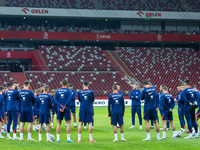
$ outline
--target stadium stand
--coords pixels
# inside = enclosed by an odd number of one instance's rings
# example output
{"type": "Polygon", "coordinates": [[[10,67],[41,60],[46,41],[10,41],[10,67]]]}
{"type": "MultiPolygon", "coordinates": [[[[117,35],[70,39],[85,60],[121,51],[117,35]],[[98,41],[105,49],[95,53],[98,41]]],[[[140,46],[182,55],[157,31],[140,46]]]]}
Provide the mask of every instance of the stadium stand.
{"type": "Polygon", "coordinates": [[[199,12],[200,10],[200,0],[186,0],[187,5],[189,6],[191,10],[195,12],[199,12]]]}
{"type": "Polygon", "coordinates": [[[120,74],[116,72],[110,72],[108,73],[102,72],[56,72],[26,72],[25,74],[27,78],[31,83],[31,87],[34,89],[37,89],[41,83],[45,83],[51,87],[51,89],[55,89],[61,87],[61,83],[62,79],[68,79],[69,83],[73,84],[75,90],[78,91],[82,89],[82,84],[80,83],[86,80],[90,81],[90,89],[94,90],[95,94],[95,96],[108,96],[111,92],[112,94],[112,88],[113,84],[118,84],[123,87],[123,91],[125,96],[128,96],[130,91],[132,89],[130,85],[124,81],[124,78],[121,78],[120,74]]]}
{"type": "Polygon", "coordinates": [[[199,84],[200,75],[200,66],[198,65],[200,62],[200,56],[194,49],[190,48],[166,48],[150,47],[152,48],[146,47],[115,47],[116,51],[120,57],[131,70],[138,78],[138,79],[142,81],[146,79],[149,79],[152,84],[159,90],[159,86],[162,84],[166,85],[166,86],[170,87],[169,90],[171,94],[176,95],[177,93],[176,86],[181,83],[185,79],[189,78],[190,79],[192,84],[199,84]]]}
{"type": "Polygon", "coordinates": [[[6,5],[6,6],[13,7],[27,7],[50,8],[64,8],[64,9],[68,8],[73,9],[93,9],[95,8],[91,0],[58,0],[54,1],[50,0],[7,0],[5,1],[6,5]]]}
{"type": "Polygon", "coordinates": [[[9,72],[5,72],[1,71],[0,74],[0,85],[4,86],[4,87],[8,84],[13,82],[13,78],[11,77],[11,73],[9,72]]]}
{"type": "Polygon", "coordinates": [[[55,46],[47,46],[41,45],[43,46],[39,46],[39,48],[44,59],[48,65],[49,69],[52,71],[114,71],[118,70],[118,68],[113,66],[110,61],[109,61],[100,47],[82,46],[55,46]]]}
{"type": "Polygon", "coordinates": [[[115,10],[134,10],[151,11],[185,11],[179,0],[167,0],[163,1],[157,0],[151,1],[153,0],[147,0],[143,1],[141,0],[99,0],[100,4],[100,7],[101,5],[102,9],[115,10]]]}

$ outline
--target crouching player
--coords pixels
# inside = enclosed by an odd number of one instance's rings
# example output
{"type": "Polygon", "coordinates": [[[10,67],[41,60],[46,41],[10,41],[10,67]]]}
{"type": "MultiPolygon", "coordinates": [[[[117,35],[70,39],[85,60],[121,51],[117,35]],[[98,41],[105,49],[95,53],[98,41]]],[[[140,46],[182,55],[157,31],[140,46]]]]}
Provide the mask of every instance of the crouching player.
{"type": "Polygon", "coordinates": [[[118,142],[117,131],[117,123],[119,123],[121,135],[121,140],[122,142],[126,142],[126,140],[124,138],[124,132],[123,121],[123,117],[125,109],[125,107],[123,95],[118,92],[117,87],[115,84],[112,89],[113,91],[113,93],[109,95],[108,106],[108,114],[109,118],[111,115],[111,125],[113,125],[113,129],[115,140],[114,138],[113,142],[118,142]]]}
{"type": "Polygon", "coordinates": [[[165,85],[163,88],[163,93],[164,93],[161,97],[162,104],[163,108],[162,112],[163,112],[162,120],[163,122],[163,137],[160,139],[164,139],[162,140],[166,139],[167,122],[168,119],[169,121],[169,122],[172,128],[173,132],[173,134],[172,139],[176,139],[176,135],[175,128],[173,121],[173,115],[172,111],[175,106],[175,104],[174,99],[172,95],[168,93],[168,89],[165,85]]]}
{"type": "Polygon", "coordinates": [[[3,124],[4,120],[4,116],[3,107],[4,107],[3,102],[4,98],[3,100],[3,94],[2,96],[4,89],[1,85],[0,88],[0,138],[6,138],[1,135],[1,131],[3,124]]]}
{"type": "Polygon", "coordinates": [[[144,109],[144,115],[143,119],[145,120],[145,126],[147,137],[146,139],[143,139],[143,141],[150,141],[150,133],[149,120],[153,120],[154,123],[156,128],[157,136],[157,140],[160,140],[160,136],[159,129],[158,119],[157,112],[159,108],[159,97],[158,93],[156,93],[155,87],[150,86],[150,84],[148,80],[144,80],[143,83],[145,87],[142,93],[141,99],[144,100],[145,100],[144,109]]]}
{"type": "Polygon", "coordinates": [[[42,140],[42,129],[43,123],[47,123],[46,124],[47,129],[46,127],[47,142],[54,142],[50,140],[50,110],[52,107],[52,102],[51,104],[52,97],[49,93],[48,95],[49,90],[49,86],[45,86],[44,88],[44,92],[38,96],[37,103],[38,103],[39,111],[39,142],[43,141],[42,140]]]}

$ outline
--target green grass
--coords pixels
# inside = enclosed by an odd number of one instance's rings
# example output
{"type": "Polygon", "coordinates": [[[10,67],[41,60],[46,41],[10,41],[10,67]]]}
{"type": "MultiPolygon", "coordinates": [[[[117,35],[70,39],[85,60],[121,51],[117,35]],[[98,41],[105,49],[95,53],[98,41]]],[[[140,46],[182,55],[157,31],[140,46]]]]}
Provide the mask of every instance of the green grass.
{"type": "MultiPolygon", "coordinates": [[[[95,120],[94,125],[93,136],[96,143],[89,143],[89,135],[88,130],[83,130],[81,143],[77,143],[77,133],[78,135],[77,129],[74,129],[72,122],[72,126],[71,138],[75,143],[67,143],[66,141],[67,139],[66,130],[63,122],[61,132],[61,143],[46,143],[46,134],[44,129],[43,134],[43,142],[38,142],[38,135],[38,131],[33,132],[32,137],[37,140],[36,142],[27,141],[27,131],[24,131],[24,137],[25,141],[16,141],[4,139],[0,139],[0,150],[34,150],[38,149],[45,150],[49,150],[72,149],[79,149],[83,150],[88,149],[90,150],[95,149],[105,150],[109,149],[114,150],[121,149],[119,150],[140,149],[144,150],[147,149],[159,149],[159,150],[163,149],[167,150],[168,149],[199,149],[199,139],[183,139],[189,134],[182,134],[181,137],[174,140],[171,139],[172,135],[172,130],[167,131],[167,139],[163,141],[156,141],[156,135],[155,128],[151,130],[151,142],[142,142],[142,139],[146,138],[146,134],[144,126],[144,120],[143,123],[143,129],[140,131],[139,126],[137,115],[136,116],[136,122],[135,129],[128,130],[131,125],[131,107],[126,107],[125,115],[124,120],[125,136],[126,142],[120,142],[121,136],[118,128],[118,135],[119,143],[113,143],[112,141],[114,138],[113,131],[110,124],[110,120],[107,116],[107,107],[94,107],[95,114],[94,118],[95,120]]],[[[180,126],[178,118],[177,105],[174,110],[174,121],[176,128],[176,130],[180,130],[180,126]]],[[[52,129],[50,132],[56,137],[56,129],[52,129]]],[[[56,119],[53,126],[56,127],[56,119]]],[[[19,131],[17,135],[19,138],[19,131]]],[[[163,125],[160,123],[160,127],[163,125]]],[[[3,136],[7,136],[4,133],[3,136]]],[[[78,112],[78,107],[76,111],[78,112]]],[[[161,135],[162,137],[162,130],[161,135]]],[[[160,113],[159,116],[160,119],[160,113]]],[[[27,124],[26,127],[27,129],[27,124]]],[[[12,137],[12,132],[11,135],[12,137]]]]}

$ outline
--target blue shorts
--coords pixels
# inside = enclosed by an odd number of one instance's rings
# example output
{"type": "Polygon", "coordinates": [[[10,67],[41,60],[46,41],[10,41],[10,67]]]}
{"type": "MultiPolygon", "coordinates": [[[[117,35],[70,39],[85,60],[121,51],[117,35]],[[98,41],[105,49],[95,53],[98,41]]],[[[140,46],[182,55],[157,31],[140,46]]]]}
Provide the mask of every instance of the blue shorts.
{"type": "Polygon", "coordinates": [[[79,115],[79,122],[93,122],[93,115],[89,112],[81,112],[80,110],[79,115]]]}
{"type": "Polygon", "coordinates": [[[4,122],[4,113],[2,112],[0,112],[0,121],[3,122],[4,122]]]}
{"type": "Polygon", "coordinates": [[[57,106],[52,106],[52,114],[53,116],[56,112],[57,115],[57,106]]]}
{"type": "Polygon", "coordinates": [[[123,115],[121,114],[111,114],[111,125],[117,125],[117,122],[119,125],[123,125],[123,115]]]}
{"type": "Polygon", "coordinates": [[[145,111],[144,109],[143,119],[146,120],[158,120],[157,112],[156,109],[146,109],[145,111]]]}
{"type": "Polygon", "coordinates": [[[199,108],[196,114],[196,117],[200,118],[200,108],[199,108]]]}
{"type": "Polygon", "coordinates": [[[32,123],[33,121],[33,111],[31,110],[27,111],[21,111],[20,116],[20,120],[21,122],[25,122],[32,123]]]}
{"type": "Polygon", "coordinates": [[[163,111],[162,120],[173,120],[173,113],[168,111],[164,112],[163,111]]]}
{"type": "Polygon", "coordinates": [[[42,123],[49,124],[51,123],[50,113],[45,114],[43,115],[44,114],[39,114],[39,124],[44,124],[42,123]]]}
{"type": "Polygon", "coordinates": [[[76,113],[76,107],[74,106],[70,106],[71,113],[76,113]]]}
{"type": "Polygon", "coordinates": [[[63,119],[65,116],[65,120],[71,120],[71,115],[70,110],[64,110],[64,112],[62,112],[59,110],[57,110],[57,120],[63,120],[63,119]]]}
{"type": "Polygon", "coordinates": [[[34,118],[37,119],[39,118],[39,111],[34,111],[33,114],[34,118]]]}

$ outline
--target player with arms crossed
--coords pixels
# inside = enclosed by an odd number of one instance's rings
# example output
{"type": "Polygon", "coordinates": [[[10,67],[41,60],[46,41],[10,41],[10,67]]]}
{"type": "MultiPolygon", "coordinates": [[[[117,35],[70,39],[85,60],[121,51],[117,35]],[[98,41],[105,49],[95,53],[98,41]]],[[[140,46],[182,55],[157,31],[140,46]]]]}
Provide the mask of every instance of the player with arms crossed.
{"type": "Polygon", "coordinates": [[[93,139],[93,130],[92,126],[93,118],[93,103],[95,98],[94,97],[94,92],[87,87],[89,87],[89,83],[88,81],[84,81],[83,84],[83,90],[80,90],[78,93],[78,97],[80,104],[79,121],[78,134],[78,138],[77,142],[80,143],[81,141],[81,135],[83,122],[88,122],[89,128],[89,133],[90,143],[94,143],[95,141],[93,139]]]}
{"type": "Polygon", "coordinates": [[[73,90],[73,85],[71,84],[69,84],[68,87],[72,92],[71,100],[70,107],[71,113],[73,114],[74,122],[74,128],[77,128],[76,121],[76,109],[75,102],[76,96],[76,92],[77,91],[73,90]]]}
{"type": "Polygon", "coordinates": [[[113,93],[109,95],[108,106],[108,114],[109,118],[111,115],[111,125],[113,125],[113,129],[115,140],[114,138],[113,142],[118,142],[117,131],[117,123],[119,123],[121,135],[121,140],[122,142],[126,142],[126,140],[124,138],[124,132],[123,121],[123,117],[125,110],[124,98],[122,94],[118,92],[117,87],[115,84],[112,89],[113,91],[113,93]]]}
{"type": "Polygon", "coordinates": [[[0,86],[0,138],[6,138],[1,135],[1,130],[3,125],[4,119],[4,111],[3,113],[4,109],[3,107],[5,106],[3,104],[4,100],[3,95],[4,87],[0,86]]]}
{"type": "Polygon", "coordinates": [[[19,89],[18,88],[19,83],[16,81],[14,81],[12,87],[12,88],[7,91],[7,110],[8,116],[7,133],[7,139],[12,139],[10,136],[10,126],[13,120],[13,141],[14,140],[19,140],[19,139],[16,135],[16,129],[18,121],[19,105],[20,98],[19,95],[19,91],[15,89],[19,89]]]}
{"type": "Polygon", "coordinates": [[[137,112],[139,120],[140,128],[141,130],[142,128],[142,124],[141,109],[141,100],[140,102],[141,98],[141,91],[139,90],[137,85],[135,83],[133,86],[133,92],[132,90],[129,96],[129,99],[133,100],[132,101],[131,109],[132,119],[132,126],[128,129],[136,128],[134,127],[135,123],[135,113],[137,112]]]}
{"type": "Polygon", "coordinates": [[[62,82],[62,88],[58,89],[55,94],[54,98],[54,102],[57,106],[57,141],[55,142],[60,143],[60,138],[61,124],[64,116],[67,126],[67,130],[66,128],[67,134],[67,143],[71,143],[73,142],[70,137],[71,135],[71,115],[70,111],[71,95],[71,90],[67,88],[68,84],[68,81],[64,79],[62,82]]]}
{"type": "Polygon", "coordinates": [[[29,90],[30,85],[29,81],[25,81],[24,84],[24,89],[20,91],[21,108],[20,119],[21,123],[20,130],[20,139],[21,141],[25,140],[23,138],[23,134],[25,122],[28,122],[28,141],[35,141],[31,136],[32,130],[33,116],[33,112],[32,107],[35,102],[34,94],[33,92],[29,90]]]}
{"type": "Polygon", "coordinates": [[[185,110],[185,115],[188,127],[189,132],[189,136],[184,138],[191,139],[193,139],[192,132],[192,127],[196,128],[195,129],[195,137],[198,138],[199,138],[199,136],[197,132],[197,125],[195,117],[195,101],[197,96],[195,91],[194,89],[190,87],[190,80],[186,79],[184,82],[185,89],[182,91],[181,96],[183,98],[185,105],[184,104],[185,110]]]}
{"type": "Polygon", "coordinates": [[[184,106],[184,101],[182,97],[181,98],[181,94],[183,90],[183,85],[181,84],[180,83],[177,87],[177,89],[179,92],[176,98],[176,100],[178,103],[178,114],[181,127],[181,131],[182,133],[185,132],[185,119],[184,118],[185,114],[183,113],[185,113],[184,106]]]}
{"type": "Polygon", "coordinates": [[[142,92],[142,94],[141,99],[145,101],[144,104],[144,115],[143,119],[145,120],[145,126],[147,137],[146,139],[143,139],[143,141],[150,141],[150,133],[149,120],[153,120],[154,123],[156,128],[157,136],[157,140],[160,140],[160,136],[159,129],[158,119],[157,112],[159,108],[159,97],[158,93],[156,93],[155,87],[150,86],[150,84],[148,80],[144,80],[143,83],[145,88],[144,89],[142,92]]]}
{"type": "Polygon", "coordinates": [[[169,119],[169,122],[172,128],[173,132],[173,134],[172,139],[176,139],[176,135],[175,128],[173,121],[173,115],[172,111],[175,106],[175,104],[174,99],[172,95],[168,93],[168,89],[165,85],[163,88],[163,95],[161,97],[162,104],[163,108],[162,111],[163,117],[162,115],[163,127],[163,137],[161,138],[162,140],[166,139],[167,122],[169,119]]]}
{"type": "Polygon", "coordinates": [[[51,119],[50,114],[50,110],[52,107],[52,102],[51,104],[52,96],[48,93],[49,91],[49,86],[45,86],[44,88],[44,92],[37,97],[37,102],[39,109],[39,142],[42,142],[42,129],[43,123],[46,123],[46,128],[47,142],[52,142],[50,138],[50,122],[51,124],[50,117],[51,119]]]}

